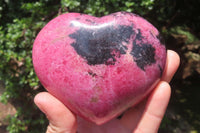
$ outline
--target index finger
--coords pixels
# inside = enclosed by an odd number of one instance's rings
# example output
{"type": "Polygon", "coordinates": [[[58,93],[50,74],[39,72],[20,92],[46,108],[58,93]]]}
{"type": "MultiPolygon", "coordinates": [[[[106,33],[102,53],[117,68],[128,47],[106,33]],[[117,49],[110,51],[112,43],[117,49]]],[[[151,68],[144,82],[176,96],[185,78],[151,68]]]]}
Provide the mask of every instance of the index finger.
{"type": "Polygon", "coordinates": [[[180,62],[180,58],[178,54],[174,51],[170,50],[168,50],[167,53],[167,58],[165,68],[163,72],[163,75],[161,80],[164,81],[168,82],[169,83],[177,70],[179,66],[180,62]]]}

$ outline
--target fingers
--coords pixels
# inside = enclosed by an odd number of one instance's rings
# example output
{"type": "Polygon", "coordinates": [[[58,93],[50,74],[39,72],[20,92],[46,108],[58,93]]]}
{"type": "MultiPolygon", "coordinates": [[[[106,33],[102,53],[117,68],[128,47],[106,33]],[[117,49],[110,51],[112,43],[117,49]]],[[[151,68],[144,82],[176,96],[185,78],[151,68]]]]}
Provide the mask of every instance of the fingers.
{"type": "Polygon", "coordinates": [[[168,50],[167,53],[167,59],[165,67],[162,78],[161,80],[165,81],[169,83],[173,76],[177,70],[179,66],[180,62],[180,58],[178,54],[175,52],[171,50],[168,50]]]}
{"type": "Polygon", "coordinates": [[[47,129],[46,133],[75,133],[76,131],[76,118],[74,114],[69,110],[66,108],[64,104],[63,104],[58,100],[50,94],[46,92],[42,92],[38,94],[37,94],[34,100],[35,104],[39,107],[42,112],[45,113],[49,121],[49,125],[47,129]]]}
{"type": "Polygon", "coordinates": [[[156,133],[158,130],[163,117],[169,101],[171,93],[171,89],[168,83],[163,81],[161,82],[160,82],[156,88],[152,93],[148,99],[147,103],[144,110],[143,114],[139,122],[134,131],[134,133],[140,133],[138,132],[149,133],[156,133]]]}

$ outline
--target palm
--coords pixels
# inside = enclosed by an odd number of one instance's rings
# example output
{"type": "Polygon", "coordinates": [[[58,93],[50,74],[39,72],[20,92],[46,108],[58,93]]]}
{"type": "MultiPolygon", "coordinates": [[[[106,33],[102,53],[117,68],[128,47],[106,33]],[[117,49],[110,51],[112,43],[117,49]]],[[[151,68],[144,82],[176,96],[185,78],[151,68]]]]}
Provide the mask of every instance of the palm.
{"type": "Polygon", "coordinates": [[[77,131],[81,133],[104,133],[109,132],[122,133],[120,132],[126,133],[133,132],[135,133],[140,132],[149,133],[153,133],[157,132],[162,119],[169,101],[171,89],[168,83],[171,79],[176,71],[179,65],[179,57],[176,53],[172,51],[168,51],[166,67],[164,71],[163,76],[160,82],[153,91],[148,98],[133,108],[128,109],[123,115],[121,119],[114,119],[105,124],[98,126],[92,123],[86,121],[78,117],[78,118],[59,101],[54,97],[48,93],[44,92],[39,94],[35,97],[35,102],[38,107],[46,114],[50,122],[49,127],[48,125],[47,133],[58,133],[67,132],[72,133],[77,131]],[[78,122],[78,127],[76,126],[78,122]]]}

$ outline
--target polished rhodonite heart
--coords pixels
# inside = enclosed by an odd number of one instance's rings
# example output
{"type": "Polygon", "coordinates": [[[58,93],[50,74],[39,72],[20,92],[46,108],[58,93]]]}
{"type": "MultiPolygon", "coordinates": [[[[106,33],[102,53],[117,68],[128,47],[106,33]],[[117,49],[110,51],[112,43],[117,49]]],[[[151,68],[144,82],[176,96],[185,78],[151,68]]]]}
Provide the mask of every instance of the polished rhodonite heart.
{"type": "Polygon", "coordinates": [[[123,12],[118,12],[100,18],[78,13],[69,13],[58,16],[47,24],[39,33],[34,43],[33,50],[33,62],[36,74],[43,85],[50,93],[56,97],[75,113],[90,121],[100,124],[104,123],[120,114],[128,108],[134,105],[140,101],[151,92],[160,79],[166,62],[166,48],[160,40],[160,36],[158,30],[148,22],[139,16],[131,13],[123,12]]]}

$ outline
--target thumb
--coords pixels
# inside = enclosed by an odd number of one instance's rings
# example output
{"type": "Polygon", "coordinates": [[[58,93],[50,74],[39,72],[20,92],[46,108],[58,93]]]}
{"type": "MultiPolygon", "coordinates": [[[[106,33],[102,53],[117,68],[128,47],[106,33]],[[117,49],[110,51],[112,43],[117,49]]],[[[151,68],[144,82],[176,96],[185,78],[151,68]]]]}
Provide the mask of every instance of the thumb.
{"type": "Polygon", "coordinates": [[[36,104],[39,108],[47,117],[49,121],[49,125],[47,129],[46,133],[75,133],[76,131],[77,125],[76,121],[76,117],[66,106],[53,96],[47,92],[42,92],[38,94],[37,94],[34,99],[35,104],[36,104]]]}

